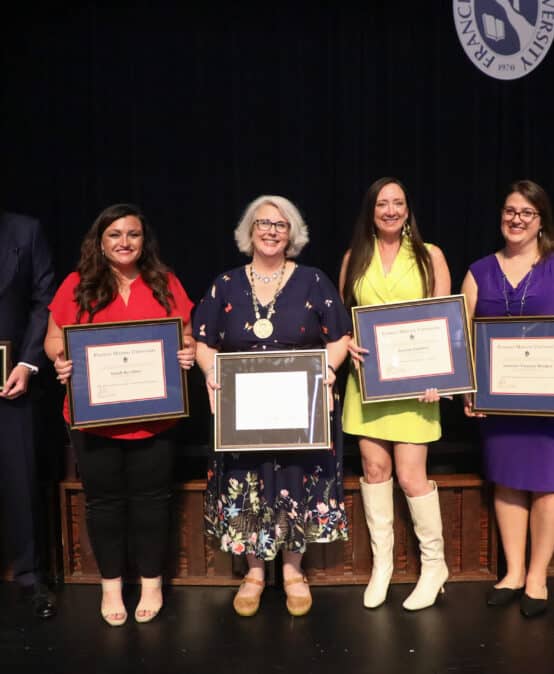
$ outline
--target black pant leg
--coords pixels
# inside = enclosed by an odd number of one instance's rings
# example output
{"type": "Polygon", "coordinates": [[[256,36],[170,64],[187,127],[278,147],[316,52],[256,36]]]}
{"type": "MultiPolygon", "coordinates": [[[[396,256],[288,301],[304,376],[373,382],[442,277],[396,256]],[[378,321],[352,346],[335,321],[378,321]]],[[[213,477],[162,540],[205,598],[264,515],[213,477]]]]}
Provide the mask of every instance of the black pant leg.
{"type": "Polygon", "coordinates": [[[87,524],[89,536],[101,576],[108,579],[122,576],[125,571],[127,540],[127,489],[124,465],[125,457],[120,441],[80,431],[71,431],[71,440],[77,456],[79,470],[85,491],[87,524]]]}
{"type": "Polygon", "coordinates": [[[0,507],[3,517],[3,527],[6,533],[8,553],[12,562],[15,579],[21,585],[31,585],[39,580],[36,540],[36,515],[35,510],[36,494],[33,419],[32,401],[26,396],[22,396],[14,400],[0,400],[0,507]]]}
{"type": "Polygon", "coordinates": [[[126,464],[129,504],[129,529],[133,553],[139,574],[149,578],[162,575],[167,547],[169,528],[169,509],[172,491],[173,463],[173,448],[172,435],[164,433],[147,439],[131,441],[126,441],[126,464]]]}

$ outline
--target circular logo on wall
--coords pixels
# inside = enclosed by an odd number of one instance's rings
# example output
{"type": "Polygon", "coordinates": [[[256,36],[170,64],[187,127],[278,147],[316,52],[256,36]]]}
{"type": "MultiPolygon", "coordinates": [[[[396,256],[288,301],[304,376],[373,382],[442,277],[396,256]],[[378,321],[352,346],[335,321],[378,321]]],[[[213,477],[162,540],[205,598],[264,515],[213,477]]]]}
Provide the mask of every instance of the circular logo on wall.
{"type": "Polygon", "coordinates": [[[554,37],[554,0],[453,0],[454,19],[458,36],[466,54],[476,67],[486,74],[497,79],[507,80],[516,79],[526,75],[538,66],[547,54],[554,37]]]}

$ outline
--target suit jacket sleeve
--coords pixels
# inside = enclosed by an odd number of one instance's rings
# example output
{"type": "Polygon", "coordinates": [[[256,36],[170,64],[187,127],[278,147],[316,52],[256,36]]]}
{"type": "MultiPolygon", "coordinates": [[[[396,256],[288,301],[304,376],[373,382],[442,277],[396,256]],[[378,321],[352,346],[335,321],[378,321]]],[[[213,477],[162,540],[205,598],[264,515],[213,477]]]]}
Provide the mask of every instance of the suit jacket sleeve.
{"type": "Polygon", "coordinates": [[[31,275],[29,288],[30,292],[28,300],[28,318],[21,343],[18,360],[38,366],[45,363],[45,358],[43,348],[43,343],[48,321],[48,306],[53,296],[55,287],[54,273],[50,251],[48,245],[38,221],[34,221],[31,230],[31,275]]]}

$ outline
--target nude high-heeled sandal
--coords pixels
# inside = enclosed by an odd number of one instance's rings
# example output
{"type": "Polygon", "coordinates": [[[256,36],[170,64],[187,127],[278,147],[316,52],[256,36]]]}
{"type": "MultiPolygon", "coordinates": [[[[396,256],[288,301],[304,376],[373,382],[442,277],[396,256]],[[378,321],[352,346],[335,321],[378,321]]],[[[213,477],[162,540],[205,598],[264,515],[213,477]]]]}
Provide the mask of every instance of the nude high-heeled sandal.
{"type": "Polygon", "coordinates": [[[147,623],[151,621],[157,616],[163,605],[162,586],[162,576],[151,578],[141,577],[141,597],[135,611],[135,621],[138,623],[147,623]]]}
{"type": "Polygon", "coordinates": [[[123,603],[122,594],[122,577],[112,579],[101,579],[102,592],[101,615],[105,622],[111,626],[121,626],[126,622],[128,615],[123,603]]]}

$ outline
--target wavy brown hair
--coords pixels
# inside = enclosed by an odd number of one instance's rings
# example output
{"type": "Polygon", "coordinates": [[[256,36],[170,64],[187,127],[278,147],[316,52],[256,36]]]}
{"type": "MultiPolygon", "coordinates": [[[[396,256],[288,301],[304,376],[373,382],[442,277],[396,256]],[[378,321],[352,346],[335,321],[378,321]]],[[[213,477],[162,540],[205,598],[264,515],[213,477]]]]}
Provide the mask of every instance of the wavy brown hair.
{"type": "Polygon", "coordinates": [[[554,252],[554,223],[551,202],[545,190],[539,184],[527,179],[514,181],[509,187],[505,195],[503,206],[510,195],[514,193],[518,193],[531,203],[539,213],[541,218],[541,226],[540,235],[538,238],[538,246],[541,260],[543,260],[554,252]]]}
{"type": "Polygon", "coordinates": [[[134,216],[141,222],[143,233],[143,249],[137,264],[142,279],[152,290],[153,296],[164,308],[169,316],[171,309],[171,303],[175,301],[168,285],[168,274],[170,270],[160,261],[157,241],[151,228],[139,208],[132,204],[123,203],[110,206],[101,212],[85,236],[81,246],[80,259],[76,267],[81,279],[74,292],[74,297],[78,306],[77,323],[87,312],[91,323],[95,314],[107,306],[117,297],[118,289],[117,279],[108,261],[102,253],[101,241],[104,232],[114,221],[127,216],[134,216]]]}
{"type": "Polygon", "coordinates": [[[404,193],[408,210],[407,223],[410,229],[410,238],[416,261],[424,286],[425,296],[430,296],[433,292],[435,281],[431,257],[422,239],[418,229],[415,216],[405,187],[399,179],[392,177],[384,177],[375,181],[368,189],[363,199],[359,215],[354,227],[350,248],[350,255],[346,270],[343,292],[344,302],[348,309],[355,305],[354,290],[356,284],[362,277],[372,260],[378,231],[374,219],[375,207],[379,193],[387,185],[393,183],[398,185],[404,193]]]}

